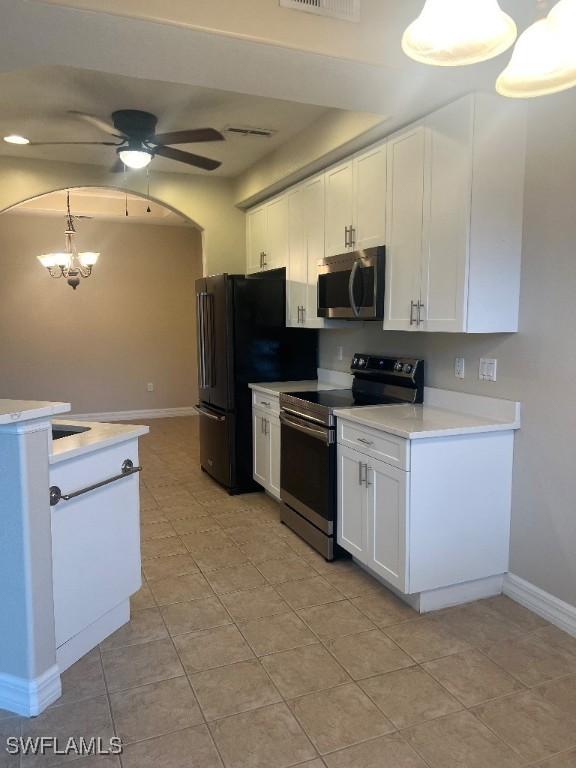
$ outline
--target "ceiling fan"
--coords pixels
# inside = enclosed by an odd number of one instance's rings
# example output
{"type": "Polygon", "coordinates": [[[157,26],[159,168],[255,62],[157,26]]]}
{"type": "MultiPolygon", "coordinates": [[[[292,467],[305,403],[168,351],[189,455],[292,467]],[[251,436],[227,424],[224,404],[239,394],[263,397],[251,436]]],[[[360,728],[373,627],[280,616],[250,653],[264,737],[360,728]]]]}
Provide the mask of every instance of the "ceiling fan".
{"type": "Polygon", "coordinates": [[[115,147],[118,157],[111,169],[115,173],[124,171],[125,167],[139,169],[146,167],[156,155],[209,171],[217,169],[221,162],[172,147],[171,145],[218,141],[223,141],[224,137],[220,132],[212,128],[191,129],[160,134],[156,134],[157,117],[153,113],[137,110],[119,110],[112,113],[110,122],[93,115],[77,111],[68,111],[73,115],[97,128],[115,139],[111,141],[68,141],[30,142],[30,146],[67,145],[94,145],[115,147]]]}

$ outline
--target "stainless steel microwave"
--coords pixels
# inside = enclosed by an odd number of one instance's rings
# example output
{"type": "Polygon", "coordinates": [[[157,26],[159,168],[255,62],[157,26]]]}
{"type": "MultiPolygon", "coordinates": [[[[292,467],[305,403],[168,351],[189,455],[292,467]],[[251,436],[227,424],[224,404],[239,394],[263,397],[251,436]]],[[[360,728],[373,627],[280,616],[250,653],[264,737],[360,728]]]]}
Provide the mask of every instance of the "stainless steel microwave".
{"type": "Polygon", "coordinates": [[[324,258],[318,265],[318,298],[317,315],[322,318],[356,320],[382,320],[384,315],[385,271],[385,247],[381,246],[324,258]]]}

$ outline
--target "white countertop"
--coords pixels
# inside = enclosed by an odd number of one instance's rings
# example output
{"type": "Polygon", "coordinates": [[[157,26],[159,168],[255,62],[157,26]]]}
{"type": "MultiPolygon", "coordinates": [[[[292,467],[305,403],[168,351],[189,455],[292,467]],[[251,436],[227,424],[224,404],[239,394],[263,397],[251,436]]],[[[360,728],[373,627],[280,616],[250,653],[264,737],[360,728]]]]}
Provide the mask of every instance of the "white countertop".
{"type": "Polygon", "coordinates": [[[418,439],[500,431],[506,431],[518,429],[520,425],[517,419],[505,421],[426,405],[383,405],[377,406],[358,407],[350,409],[336,409],[335,414],[339,419],[343,419],[407,439],[418,439]]]}
{"type": "Polygon", "coordinates": [[[63,461],[139,437],[146,434],[150,431],[149,426],[127,424],[95,422],[54,419],[52,424],[70,428],[79,427],[89,427],[90,430],[71,436],[52,441],[52,448],[50,456],[50,465],[63,461]]]}
{"type": "Polygon", "coordinates": [[[71,407],[69,403],[42,401],[28,401],[20,400],[0,399],[0,425],[48,417],[63,413],[70,411],[71,407]]]}
{"type": "Polygon", "coordinates": [[[269,395],[277,395],[283,392],[314,391],[321,391],[337,389],[347,389],[347,386],[342,386],[332,383],[322,383],[317,380],[309,380],[305,381],[270,382],[258,383],[253,383],[249,384],[250,388],[269,395]]]}

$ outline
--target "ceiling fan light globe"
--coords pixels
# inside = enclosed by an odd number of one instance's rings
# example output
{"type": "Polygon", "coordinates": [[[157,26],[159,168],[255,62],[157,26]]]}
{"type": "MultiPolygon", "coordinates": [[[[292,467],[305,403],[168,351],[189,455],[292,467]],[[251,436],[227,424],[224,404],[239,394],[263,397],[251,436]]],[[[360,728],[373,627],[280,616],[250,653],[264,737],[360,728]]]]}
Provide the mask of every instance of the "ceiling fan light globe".
{"type": "Polygon", "coordinates": [[[9,134],[11,135],[3,136],[3,140],[8,143],[18,145],[26,145],[30,143],[30,140],[23,136],[15,134],[9,134]]]}
{"type": "Polygon", "coordinates": [[[100,254],[97,252],[82,252],[77,255],[82,266],[87,267],[93,266],[97,263],[100,254]]]}
{"type": "Polygon", "coordinates": [[[498,0],[427,0],[420,15],[405,31],[402,40],[402,50],[411,58],[421,63],[438,66],[458,66],[474,64],[490,59],[504,52],[513,44],[517,36],[517,29],[514,20],[500,8],[498,0]]]}
{"type": "Polygon", "coordinates": [[[117,151],[120,159],[126,167],[137,170],[138,169],[142,169],[148,166],[152,159],[152,154],[149,152],[144,150],[122,149],[117,151]]]}
{"type": "MultiPolygon", "coordinates": [[[[532,98],[559,92],[576,86],[576,54],[574,50],[574,23],[567,29],[563,20],[563,11],[570,10],[568,2],[556,15],[552,14],[534,23],[519,37],[508,65],[496,81],[496,89],[499,94],[511,98],[532,98]]],[[[576,7],[572,7],[573,20],[576,20],[576,7]]],[[[558,5],[552,10],[557,11],[558,5]]]]}

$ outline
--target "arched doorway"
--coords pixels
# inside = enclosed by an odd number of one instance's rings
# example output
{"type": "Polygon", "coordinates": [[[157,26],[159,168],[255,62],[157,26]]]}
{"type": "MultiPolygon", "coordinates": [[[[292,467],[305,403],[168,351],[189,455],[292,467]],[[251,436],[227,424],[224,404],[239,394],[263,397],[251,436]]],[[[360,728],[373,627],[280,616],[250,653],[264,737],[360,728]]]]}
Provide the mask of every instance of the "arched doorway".
{"type": "Polygon", "coordinates": [[[71,190],[72,214],[87,218],[75,218],[79,250],[98,251],[102,254],[91,275],[73,292],[63,280],[52,279],[35,257],[43,253],[63,250],[65,222],[65,189],[31,199],[0,214],[0,354],[3,362],[0,377],[0,396],[15,399],[71,401],[74,414],[89,414],[98,419],[131,418],[191,413],[196,402],[196,344],[194,283],[203,273],[203,233],[196,223],[153,199],[99,187],[76,187],[71,190]]]}

